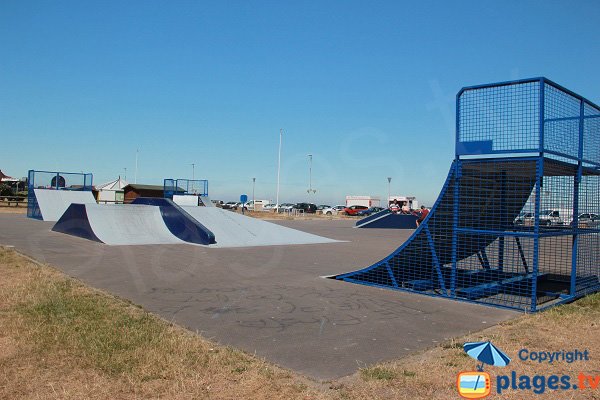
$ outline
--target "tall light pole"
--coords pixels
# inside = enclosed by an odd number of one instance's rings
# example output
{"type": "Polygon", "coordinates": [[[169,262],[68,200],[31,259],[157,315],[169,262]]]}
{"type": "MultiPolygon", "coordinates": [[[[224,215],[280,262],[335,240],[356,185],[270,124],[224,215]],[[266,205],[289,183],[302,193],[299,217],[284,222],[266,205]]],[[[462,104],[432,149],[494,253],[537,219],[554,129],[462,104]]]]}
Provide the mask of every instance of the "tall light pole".
{"type": "Polygon", "coordinates": [[[252,179],[253,182],[252,197],[254,207],[256,210],[255,199],[255,183],[256,179],[254,176],[252,179]]]}
{"type": "Polygon", "coordinates": [[[391,183],[392,178],[391,177],[387,177],[388,183],[388,197],[386,201],[386,206],[389,206],[390,196],[391,198],[391,193],[390,189],[391,183]]]}
{"type": "Polygon", "coordinates": [[[308,154],[309,162],[309,188],[307,191],[307,193],[316,193],[316,190],[313,190],[312,187],[312,162],[313,156],[312,154],[308,154]]]}
{"type": "Polygon", "coordinates": [[[138,164],[138,157],[139,149],[136,149],[135,166],[135,172],[134,179],[134,183],[137,183],[138,164]]]}
{"type": "Polygon", "coordinates": [[[127,169],[125,166],[124,171],[124,180],[127,181],[127,169]]]}
{"type": "Polygon", "coordinates": [[[193,163],[191,164],[192,168],[192,180],[194,180],[195,176],[195,163],[193,163]]]}
{"type": "Polygon", "coordinates": [[[277,181],[276,200],[276,202],[277,212],[279,208],[279,201],[280,181],[280,174],[281,158],[282,138],[282,134],[283,130],[282,128],[280,129],[279,142],[278,160],[277,181]]]}

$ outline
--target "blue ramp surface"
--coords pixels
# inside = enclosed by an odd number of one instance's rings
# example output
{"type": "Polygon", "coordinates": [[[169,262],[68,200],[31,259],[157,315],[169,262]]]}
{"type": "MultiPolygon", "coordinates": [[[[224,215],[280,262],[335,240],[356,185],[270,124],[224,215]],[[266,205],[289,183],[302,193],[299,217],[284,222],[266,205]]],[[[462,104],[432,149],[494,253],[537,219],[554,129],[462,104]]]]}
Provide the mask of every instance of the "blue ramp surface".
{"type": "Polygon", "coordinates": [[[181,207],[169,199],[163,198],[137,198],[131,204],[140,204],[158,206],[164,221],[168,229],[178,238],[186,242],[205,245],[216,244],[216,239],[214,233],[195,219],[181,207]]]}
{"type": "Polygon", "coordinates": [[[483,160],[462,161],[460,172],[457,162],[453,163],[441,193],[427,218],[407,241],[389,256],[367,268],[337,276],[336,279],[357,283],[452,297],[463,294],[465,299],[474,300],[477,293],[489,294],[493,290],[465,291],[470,288],[512,278],[517,274],[503,272],[489,263],[488,246],[499,247],[498,242],[505,232],[514,229],[514,222],[529,198],[536,181],[536,162],[532,160],[515,161],[483,160]],[[482,261],[474,268],[452,270],[451,263],[475,257],[482,261]],[[459,235],[460,229],[473,226],[483,230],[490,229],[491,233],[483,235],[459,235]],[[456,199],[460,199],[460,220],[455,220],[454,206],[456,199]],[[511,182],[510,197],[505,194],[507,181],[511,182]],[[460,173],[460,187],[455,178],[460,173]],[[484,190],[485,198],[479,195],[484,190]]]}

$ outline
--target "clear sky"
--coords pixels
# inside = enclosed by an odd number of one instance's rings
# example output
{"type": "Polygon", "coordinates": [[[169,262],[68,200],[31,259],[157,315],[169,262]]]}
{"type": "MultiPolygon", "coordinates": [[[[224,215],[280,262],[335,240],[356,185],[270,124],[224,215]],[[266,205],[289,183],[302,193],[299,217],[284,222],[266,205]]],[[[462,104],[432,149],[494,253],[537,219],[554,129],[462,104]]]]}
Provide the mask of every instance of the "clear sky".
{"type": "Polygon", "coordinates": [[[393,194],[414,195],[427,205],[433,204],[445,179],[454,153],[454,98],[462,86],[543,75],[600,104],[600,2],[596,1],[349,1],[43,1],[5,0],[0,2],[0,124],[2,150],[0,168],[10,176],[23,177],[29,169],[93,172],[97,184],[125,175],[133,182],[136,148],[139,152],[138,183],[160,184],[167,177],[191,178],[195,162],[195,177],[209,179],[211,196],[227,201],[252,192],[252,177],[256,177],[256,199],[275,199],[279,129],[284,128],[281,175],[281,201],[307,201],[309,170],[308,153],[313,155],[312,184],[317,191],[309,200],[318,203],[341,204],[346,195],[387,196],[389,175],[393,194]]]}

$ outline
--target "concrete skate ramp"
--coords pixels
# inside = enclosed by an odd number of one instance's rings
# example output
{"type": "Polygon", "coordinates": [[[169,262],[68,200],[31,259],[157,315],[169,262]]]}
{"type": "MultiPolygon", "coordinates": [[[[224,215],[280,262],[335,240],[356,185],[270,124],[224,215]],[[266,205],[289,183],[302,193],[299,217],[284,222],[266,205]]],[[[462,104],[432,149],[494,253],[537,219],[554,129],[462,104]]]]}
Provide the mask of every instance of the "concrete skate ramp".
{"type": "Polygon", "coordinates": [[[120,205],[72,204],[51,230],[102,242],[109,245],[136,245],[159,244],[174,244],[187,243],[172,234],[166,225],[161,214],[159,207],[146,205],[120,205]],[[91,232],[86,232],[88,225],[91,232]]]}
{"type": "Polygon", "coordinates": [[[245,216],[215,207],[191,207],[183,206],[185,211],[215,234],[216,244],[209,247],[242,247],[299,244],[331,243],[339,241],[285,227],[258,219],[245,216]]]}
{"type": "Polygon", "coordinates": [[[204,206],[209,207],[215,207],[215,205],[212,201],[212,199],[208,196],[200,196],[200,200],[204,206]]]}
{"type": "MultiPolygon", "coordinates": [[[[167,227],[173,235],[185,241],[190,243],[207,245],[215,243],[215,237],[214,233],[192,217],[180,206],[170,199],[160,198],[136,198],[131,204],[139,204],[157,206],[167,227]]],[[[190,206],[193,208],[197,208],[197,206],[190,206]]]]}
{"type": "Polygon", "coordinates": [[[34,189],[34,193],[42,216],[42,220],[47,221],[58,221],[66,210],[72,203],[87,204],[96,204],[96,202],[91,191],[78,191],[64,190],[42,189],[34,189]]]}

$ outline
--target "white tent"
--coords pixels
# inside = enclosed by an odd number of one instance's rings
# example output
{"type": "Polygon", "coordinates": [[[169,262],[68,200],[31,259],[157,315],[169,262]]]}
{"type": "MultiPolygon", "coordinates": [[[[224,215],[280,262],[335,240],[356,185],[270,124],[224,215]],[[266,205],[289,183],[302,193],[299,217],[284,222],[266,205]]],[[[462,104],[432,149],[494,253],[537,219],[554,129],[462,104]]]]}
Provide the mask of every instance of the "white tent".
{"type": "Polygon", "coordinates": [[[124,200],[124,187],[130,184],[119,176],[118,179],[96,186],[96,190],[98,191],[98,202],[111,203],[117,202],[122,203],[124,200]]]}

